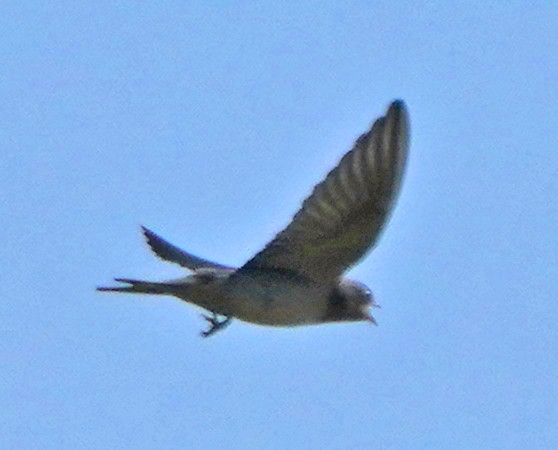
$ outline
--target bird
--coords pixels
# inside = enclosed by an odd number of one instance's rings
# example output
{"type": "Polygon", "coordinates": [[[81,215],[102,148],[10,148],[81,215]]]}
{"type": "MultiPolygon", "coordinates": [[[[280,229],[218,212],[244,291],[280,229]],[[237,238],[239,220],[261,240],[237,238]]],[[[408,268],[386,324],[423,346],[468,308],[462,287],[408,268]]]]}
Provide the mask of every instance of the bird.
{"type": "Polygon", "coordinates": [[[205,310],[203,316],[209,327],[201,332],[202,337],[209,337],[228,326],[233,319],[264,326],[285,327],[338,323],[365,322],[378,323],[370,311],[371,307],[379,307],[371,291],[365,284],[343,275],[375,246],[390,216],[399,193],[407,160],[409,139],[409,114],[403,100],[393,100],[385,114],[375,120],[369,130],[360,136],[339,162],[311,192],[287,226],[241,267],[231,267],[196,256],[172,244],[146,227],[141,227],[147,243],[155,255],[165,261],[177,264],[190,272],[187,276],[166,281],[147,281],[129,278],[114,278],[120,285],[113,287],[98,287],[97,291],[108,292],[172,296],[205,310]]]}

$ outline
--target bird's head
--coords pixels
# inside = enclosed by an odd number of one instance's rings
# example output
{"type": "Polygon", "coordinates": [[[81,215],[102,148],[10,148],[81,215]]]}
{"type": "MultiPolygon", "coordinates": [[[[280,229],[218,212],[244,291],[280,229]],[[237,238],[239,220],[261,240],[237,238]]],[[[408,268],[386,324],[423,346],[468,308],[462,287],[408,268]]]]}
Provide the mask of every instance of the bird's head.
{"type": "Polygon", "coordinates": [[[377,325],[377,322],[370,312],[370,307],[380,307],[374,300],[371,290],[363,284],[354,280],[343,278],[333,291],[328,299],[328,308],[326,316],[326,321],[368,321],[377,325]]]}

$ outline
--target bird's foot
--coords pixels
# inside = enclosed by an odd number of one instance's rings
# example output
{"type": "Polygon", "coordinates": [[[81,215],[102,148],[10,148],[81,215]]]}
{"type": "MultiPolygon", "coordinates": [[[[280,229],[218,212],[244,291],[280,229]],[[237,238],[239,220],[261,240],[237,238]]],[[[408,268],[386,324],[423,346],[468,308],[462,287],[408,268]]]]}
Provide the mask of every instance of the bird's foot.
{"type": "Polygon", "coordinates": [[[202,313],[202,317],[211,325],[209,329],[200,333],[202,337],[206,338],[212,335],[218,331],[223,329],[229,325],[232,320],[232,316],[225,316],[225,319],[219,321],[219,315],[212,311],[212,316],[209,316],[202,313]]]}

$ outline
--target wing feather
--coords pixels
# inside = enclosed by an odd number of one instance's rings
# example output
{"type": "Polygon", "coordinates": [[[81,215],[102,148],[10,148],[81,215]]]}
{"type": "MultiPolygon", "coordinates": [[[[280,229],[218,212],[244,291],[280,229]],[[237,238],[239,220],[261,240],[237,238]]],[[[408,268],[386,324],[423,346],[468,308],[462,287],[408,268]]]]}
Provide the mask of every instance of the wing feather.
{"type": "Polygon", "coordinates": [[[398,193],[407,157],[409,127],[406,107],[402,101],[395,101],[390,106],[385,116],[376,120],[369,131],[358,138],[353,147],[316,187],[293,218],[290,224],[265,247],[242,267],[240,271],[263,270],[275,270],[290,271],[319,282],[331,282],[359,260],[376,243],[389,216],[398,193]]]}
{"type": "Polygon", "coordinates": [[[163,260],[177,264],[192,271],[197,271],[201,269],[232,269],[232,268],[194,255],[172,244],[154,232],[142,226],[142,230],[147,242],[154,254],[163,260]]]}

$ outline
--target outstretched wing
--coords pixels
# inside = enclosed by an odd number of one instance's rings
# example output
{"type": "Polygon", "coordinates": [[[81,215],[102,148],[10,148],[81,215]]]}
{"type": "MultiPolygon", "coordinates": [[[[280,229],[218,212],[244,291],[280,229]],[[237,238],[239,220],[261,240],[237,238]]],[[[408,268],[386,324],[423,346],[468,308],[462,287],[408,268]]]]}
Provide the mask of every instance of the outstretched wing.
{"type": "Polygon", "coordinates": [[[142,226],[142,231],[146,239],[148,244],[154,253],[160,258],[166,261],[174,263],[193,271],[209,268],[216,269],[233,269],[227,266],[204,259],[191,254],[170,243],[152,231],[142,226]]]}
{"type": "Polygon", "coordinates": [[[385,116],[376,120],[371,129],[357,140],[352,150],[348,152],[305,201],[289,225],[272,240],[267,246],[244,265],[239,271],[247,271],[268,269],[293,272],[319,282],[331,282],[359,260],[376,242],[389,216],[398,192],[407,156],[409,127],[406,107],[402,101],[393,101],[385,116]]]}

